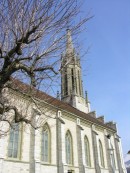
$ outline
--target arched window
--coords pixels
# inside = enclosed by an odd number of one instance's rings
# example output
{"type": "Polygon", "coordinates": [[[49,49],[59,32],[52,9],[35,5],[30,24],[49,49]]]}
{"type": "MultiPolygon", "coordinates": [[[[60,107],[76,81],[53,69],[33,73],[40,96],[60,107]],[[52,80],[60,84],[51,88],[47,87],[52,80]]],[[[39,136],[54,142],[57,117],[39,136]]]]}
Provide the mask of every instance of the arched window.
{"type": "Polygon", "coordinates": [[[82,95],[81,90],[81,84],[80,73],[78,69],[78,77],[79,89],[79,95],[82,95]]]}
{"type": "Polygon", "coordinates": [[[84,141],[85,157],[85,162],[87,166],[91,166],[90,154],[90,150],[88,138],[85,136],[84,141]]]}
{"type": "Polygon", "coordinates": [[[104,160],[103,149],[101,141],[99,139],[99,150],[100,158],[100,162],[102,167],[105,167],[104,160]]]}
{"type": "Polygon", "coordinates": [[[111,149],[110,154],[111,162],[113,170],[115,170],[115,166],[116,168],[115,163],[115,162],[114,149],[112,143],[111,145],[111,149]]]}
{"type": "Polygon", "coordinates": [[[41,160],[44,162],[50,162],[50,132],[49,128],[47,124],[46,123],[43,127],[42,133],[42,137],[41,152],[41,160]]]}
{"type": "Polygon", "coordinates": [[[18,158],[20,154],[20,149],[21,141],[20,126],[19,124],[14,124],[10,131],[9,138],[8,153],[8,157],[13,158],[18,158]]]}
{"type": "Polygon", "coordinates": [[[68,81],[67,70],[65,70],[64,79],[64,95],[68,95],[68,81]]]}
{"type": "Polygon", "coordinates": [[[72,137],[69,131],[68,130],[65,137],[66,151],[66,163],[70,165],[74,164],[73,163],[73,149],[72,144],[73,146],[72,141],[72,137]]]}
{"type": "Polygon", "coordinates": [[[73,87],[75,87],[74,82],[74,71],[75,70],[71,69],[71,74],[72,86],[72,90],[73,92],[75,88],[73,87]]]}

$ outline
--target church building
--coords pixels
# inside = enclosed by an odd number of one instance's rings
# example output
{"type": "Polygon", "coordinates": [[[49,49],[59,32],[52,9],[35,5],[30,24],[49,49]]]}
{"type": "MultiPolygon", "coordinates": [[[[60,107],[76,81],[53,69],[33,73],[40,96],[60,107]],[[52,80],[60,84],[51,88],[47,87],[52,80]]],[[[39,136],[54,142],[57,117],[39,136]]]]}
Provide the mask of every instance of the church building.
{"type": "MultiPolygon", "coordinates": [[[[59,97],[55,98],[43,92],[36,89],[32,89],[32,98],[27,96],[30,86],[16,79],[12,79],[12,89],[5,89],[4,94],[10,100],[10,104],[16,106],[22,114],[27,116],[34,121],[32,125],[24,123],[16,124],[10,129],[6,136],[0,138],[0,173],[126,173],[126,171],[123,159],[121,140],[117,133],[117,129],[116,125],[113,121],[107,122],[104,121],[104,116],[97,116],[95,111],[91,111],[90,107],[90,103],[87,96],[87,93],[84,94],[82,80],[82,71],[79,54],[75,51],[71,35],[71,31],[67,30],[66,52],[62,54],[61,63],[61,100],[59,97]],[[40,128],[34,128],[37,123],[40,128]]],[[[2,126],[2,130],[6,130],[8,124],[4,123],[0,127],[2,126]]],[[[9,116],[13,116],[11,113],[9,116]]]]}

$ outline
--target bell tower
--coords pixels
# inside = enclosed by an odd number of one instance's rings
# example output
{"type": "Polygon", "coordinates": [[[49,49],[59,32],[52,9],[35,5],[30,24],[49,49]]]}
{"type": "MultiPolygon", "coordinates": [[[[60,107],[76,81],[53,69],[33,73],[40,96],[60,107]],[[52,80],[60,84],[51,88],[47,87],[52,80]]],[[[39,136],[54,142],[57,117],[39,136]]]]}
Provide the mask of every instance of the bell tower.
{"type": "Polygon", "coordinates": [[[79,54],[77,54],[74,48],[71,35],[71,32],[68,28],[67,33],[66,50],[64,54],[62,54],[62,58],[61,63],[62,67],[61,76],[61,90],[62,94],[61,98],[63,101],[68,103],[74,107],[86,113],[90,111],[89,100],[84,98],[82,80],[81,67],[80,63],[80,59],[79,54]]]}

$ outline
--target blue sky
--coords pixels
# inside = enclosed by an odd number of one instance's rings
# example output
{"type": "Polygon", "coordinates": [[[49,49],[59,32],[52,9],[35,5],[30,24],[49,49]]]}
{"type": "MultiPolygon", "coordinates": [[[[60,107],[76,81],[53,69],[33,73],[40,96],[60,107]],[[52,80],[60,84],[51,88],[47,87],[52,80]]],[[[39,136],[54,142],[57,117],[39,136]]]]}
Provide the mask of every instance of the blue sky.
{"type": "Polygon", "coordinates": [[[117,122],[119,135],[122,139],[123,148],[124,156],[130,148],[130,0],[85,0],[83,7],[83,11],[87,13],[89,11],[94,17],[86,24],[87,30],[81,35],[83,43],[82,49],[84,50],[90,45],[90,49],[87,55],[82,59],[83,71],[83,78],[84,88],[88,90],[88,93],[91,104],[91,109],[96,111],[98,115],[105,115],[105,120],[108,121],[114,120],[113,121],[117,122]]]}

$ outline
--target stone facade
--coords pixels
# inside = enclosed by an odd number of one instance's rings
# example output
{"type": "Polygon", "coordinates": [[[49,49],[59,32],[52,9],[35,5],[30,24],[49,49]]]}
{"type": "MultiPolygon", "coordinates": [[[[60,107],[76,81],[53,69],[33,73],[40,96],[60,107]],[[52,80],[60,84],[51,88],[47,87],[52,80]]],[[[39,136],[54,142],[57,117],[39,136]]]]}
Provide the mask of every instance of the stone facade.
{"type": "MultiPolygon", "coordinates": [[[[23,124],[21,129],[20,150],[20,156],[17,158],[8,158],[8,151],[9,135],[6,136],[0,139],[0,173],[18,173],[16,172],[25,173],[51,173],[49,172],[58,173],[68,173],[69,171],[73,173],[114,173],[112,172],[121,173],[126,173],[125,167],[123,161],[120,140],[116,133],[115,129],[113,129],[108,126],[104,127],[103,125],[96,124],[84,118],[80,117],[80,114],[75,114],[66,110],[55,108],[51,108],[51,104],[49,106],[51,110],[51,116],[55,118],[49,118],[43,123],[47,123],[50,130],[51,137],[50,146],[50,161],[46,163],[41,161],[41,134],[42,128],[35,130],[31,127],[23,124]],[[73,163],[72,165],[68,165],[66,162],[65,134],[69,130],[72,136],[73,163]],[[90,157],[91,165],[87,166],[85,162],[85,154],[84,137],[87,136],[89,143],[90,153],[90,157]],[[104,158],[104,167],[101,166],[99,146],[99,140],[102,142],[104,158]],[[115,166],[113,172],[112,165],[110,156],[110,152],[114,152],[115,166]],[[110,148],[110,142],[112,143],[113,149],[110,148]],[[108,135],[110,135],[110,139],[107,138],[108,135]],[[58,115],[60,111],[60,116],[58,115]]],[[[24,99],[21,94],[17,95],[17,100],[15,95],[12,91],[11,98],[15,97],[15,101],[20,104],[25,103],[24,99]]],[[[43,107],[44,107],[44,102],[43,107]]]]}
{"type": "MultiPolygon", "coordinates": [[[[40,128],[35,129],[30,125],[26,125],[25,123],[21,123],[19,133],[18,140],[19,147],[17,147],[18,153],[17,157],[13,157],[8,154],[10,145],[10,131],[7,136],[0,138],[0,173],[126,173],[126,171],[123,160],[121,146],[121,142],[117,133],[116,125],[111,122],[107,123],[104,122],[104,117],[97,118],[96,112],[90,112],[90,105],[87,96],[84,99],[83,93],[83,89],[81,75],[81,70],[80,61],[74,50],[70,31],[68,29],[67,40],[67,49],[65,55],[62,55],[62,64],[64,67],[62,71],[62,101],[56,99],[49,96],[44,93],[37,91],[38,94],[34,97],[41,112],[40,118],[41,124],[40,128]],[[45,146],[47,151],[46,155],[47,159],[42,159],[42,146],[45,140],[42,136],[44,132],[48,137],[48,142],[45,146]],[[48,131],[44,129],[45,124],[48,131]],[[67,143],[68,138],[70,143],[67,143]],[[86,138],[87,143],[84,142],[86,138]],[[70,162],[68,164],[67,158],[70,162]],[[69,138],[67,135],[68,132],[69,138]]],[[[20,85],[28,87],[28,86],[16,80],[16,86],[20,88],[15,91],[15,86],[13,89],[6,91],[11,104],[16,106],[22,113],[35,118],[33,118],[34,124],[38,123],[38,111],[33,102],[28,99],[19,86],[20,85]]],[[[1,126],[6,129],[6,123],[1,126]]]]}

